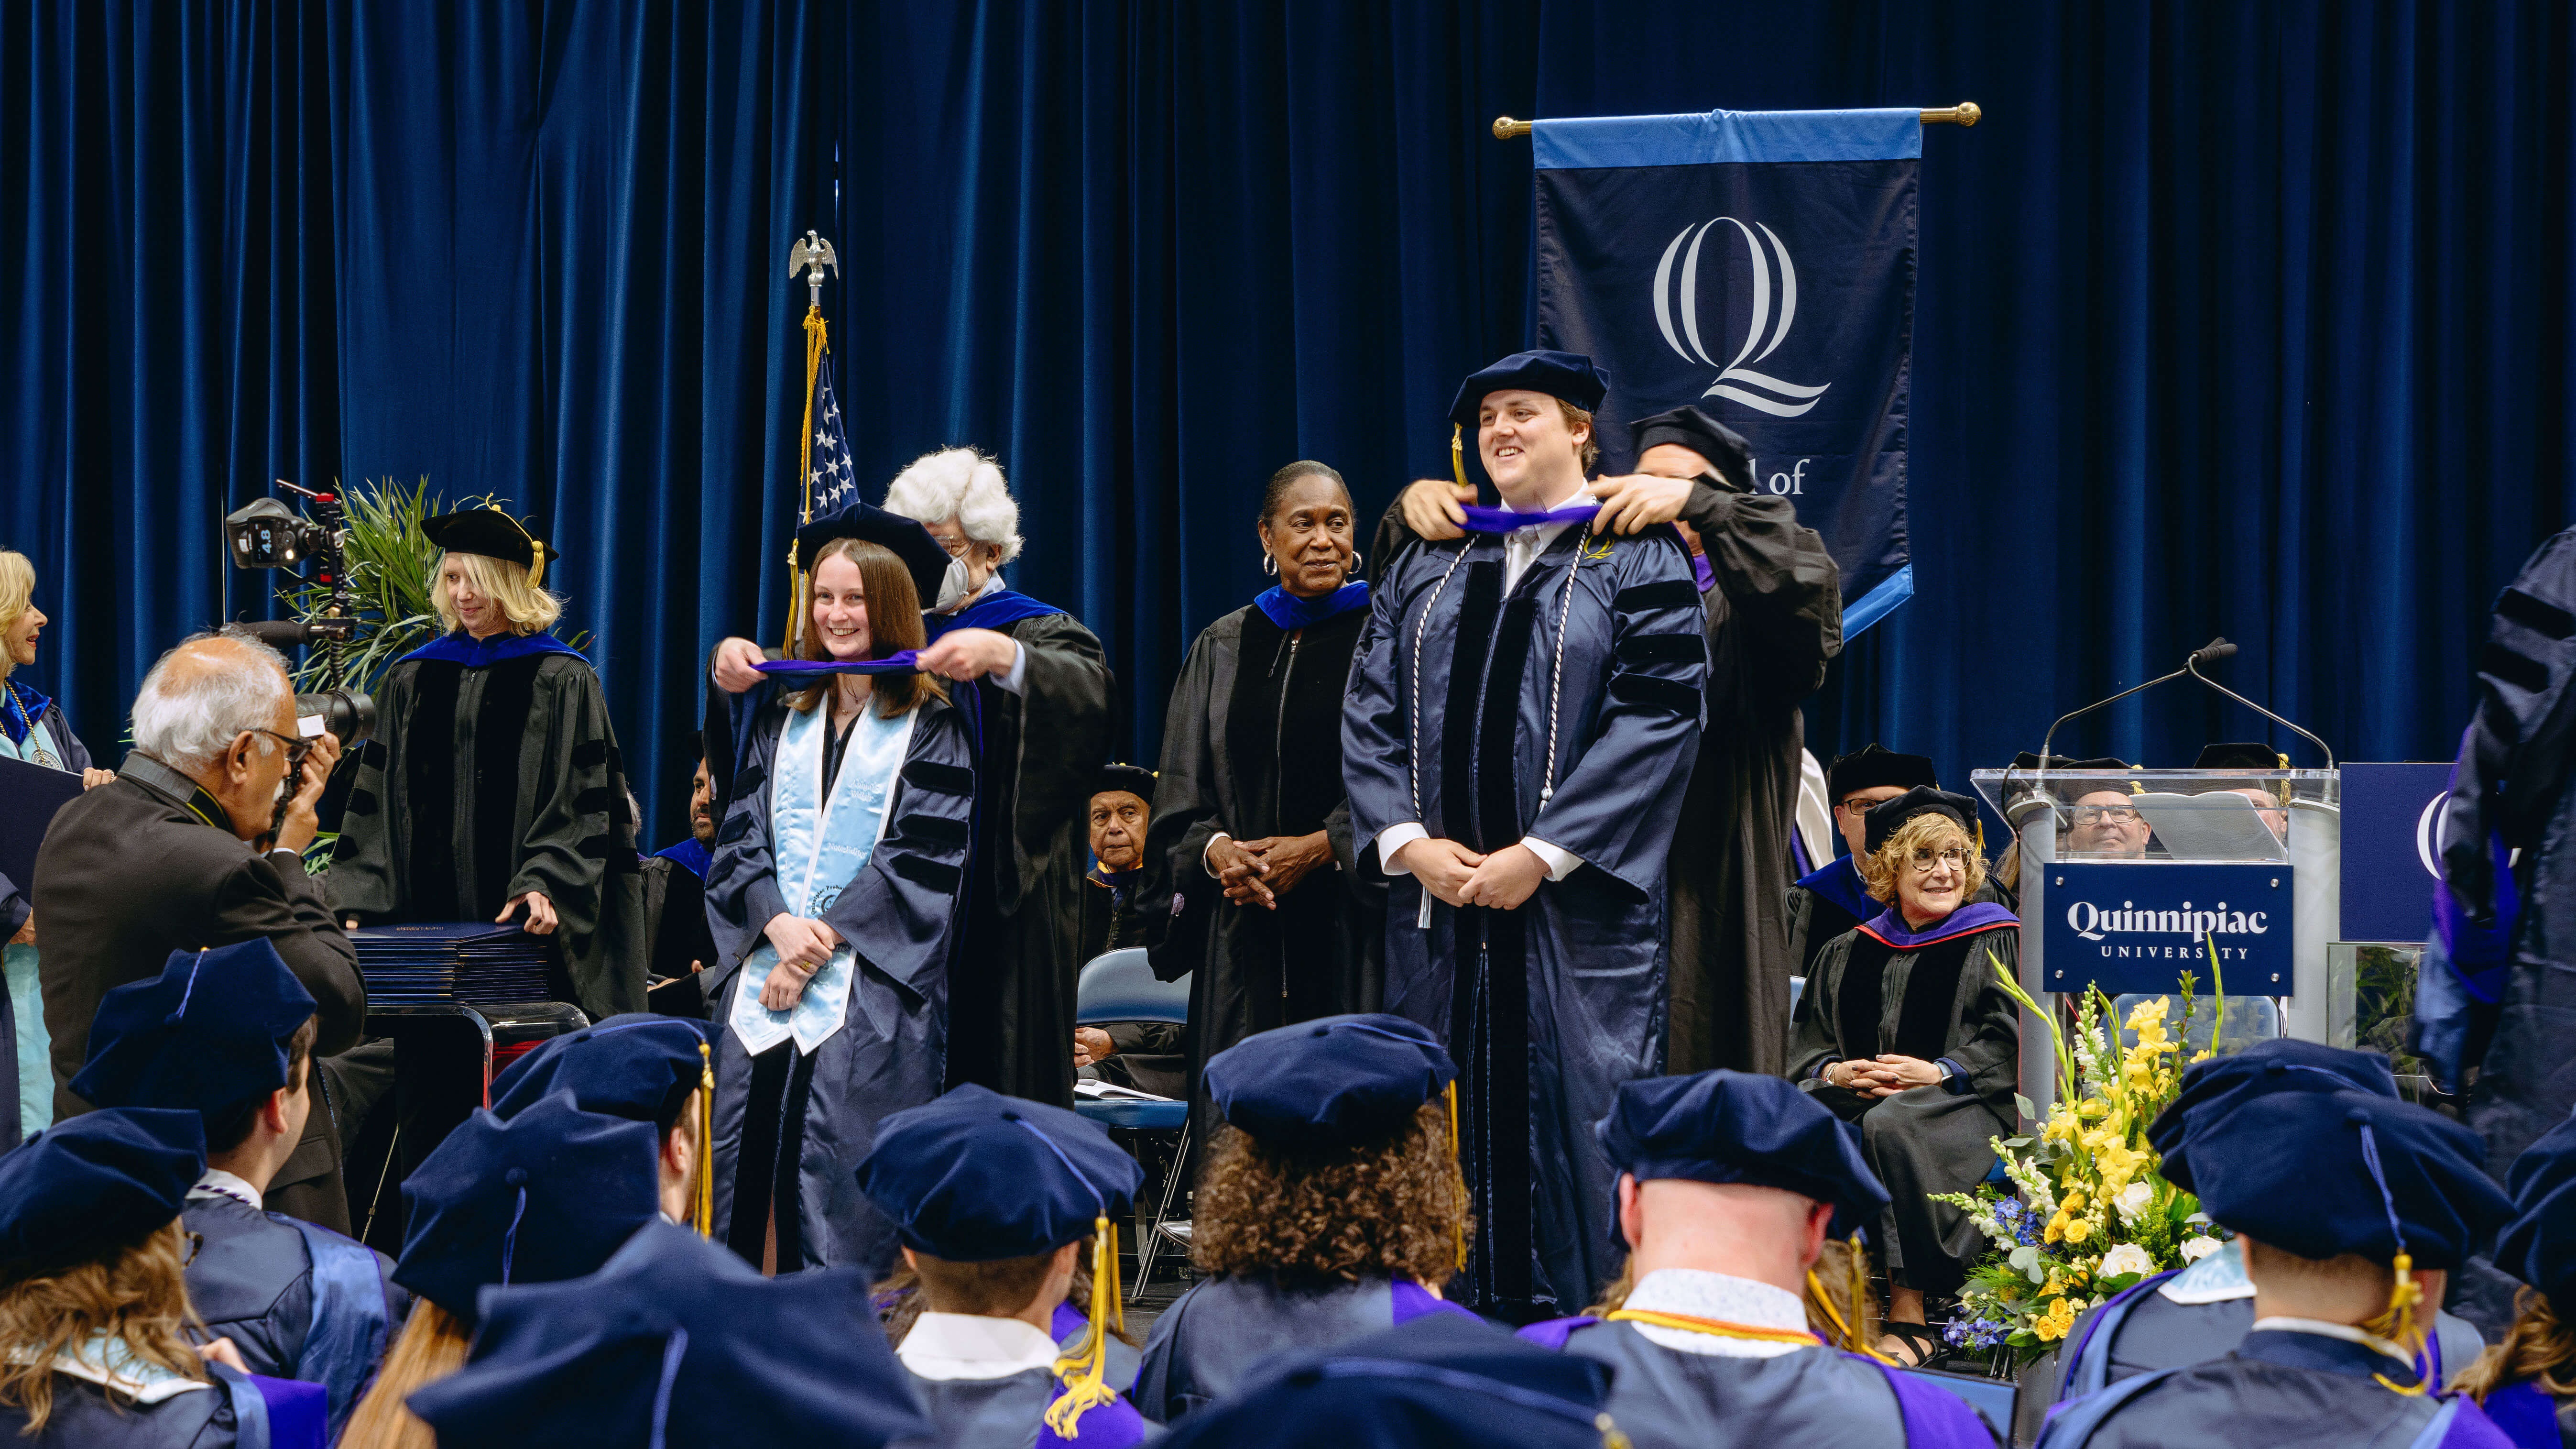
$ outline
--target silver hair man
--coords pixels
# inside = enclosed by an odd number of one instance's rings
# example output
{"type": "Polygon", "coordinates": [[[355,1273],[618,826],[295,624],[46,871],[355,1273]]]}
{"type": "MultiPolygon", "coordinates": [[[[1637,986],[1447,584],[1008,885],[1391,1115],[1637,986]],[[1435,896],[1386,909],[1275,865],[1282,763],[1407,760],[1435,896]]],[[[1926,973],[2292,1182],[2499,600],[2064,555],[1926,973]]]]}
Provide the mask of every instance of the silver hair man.
{"type": "Polygon", "coordinates": [[[884,505],[888,511],[934,526],[953,521],[967,540],[999,547],[998,564],[1008,564],[1019,555],[1024,542],[1017,530],[1018,510],[998,462],[972,449],[959,447],[935,451],[916,459],[892,480],[884,505]]]}
{"type": "Polygon", "coordinates": [[[282,747],[266,732],[276,720],[280,702],[293,698],[285,659],[273,648],[236,630],[194,634],[163,654],[146,676],[131,712],[135,748],[186,775],[205,773],[239,735],[254,731],[263,756],[282,747]],[[219,661],[227,667],[206,667],[219,661]]]}

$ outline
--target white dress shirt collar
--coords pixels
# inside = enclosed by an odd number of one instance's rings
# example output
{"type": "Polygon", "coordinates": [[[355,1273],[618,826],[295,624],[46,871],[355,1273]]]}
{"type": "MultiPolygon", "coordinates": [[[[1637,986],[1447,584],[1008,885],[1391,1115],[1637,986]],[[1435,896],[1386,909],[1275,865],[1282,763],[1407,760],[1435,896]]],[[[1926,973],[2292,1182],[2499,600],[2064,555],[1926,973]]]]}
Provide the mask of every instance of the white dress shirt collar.
{"type": "Polygon", "coordinates": [[[982,1380],[1006,1377],[1033,1368],[1050,1368],[1061,1351],[1052,1337],[1021,1319],[931,1312],[922,1313],[895,1352],[908,1370],[922,1378],[934,1380],[982,1380]]]}
{"type": "Polygon", "coordinates": [[[2258,1332],[2269,1331],[2307,1334],[2334,1338],[2364,1346],[2411,1368],[2415,1357],[2394,1341],[2350,1325],[2293,1316],[2268,1316],[2256,1319],[2250,1331],[2258,1332]]]}
{"type": "Polygon", "coordinates": [[[264,1211],[264,1195],[247,1181],[225,1170],[209,1167],[187,1194],[192,1198],[221,1196],[240,1201],[256,1211],[264,1211]]]}

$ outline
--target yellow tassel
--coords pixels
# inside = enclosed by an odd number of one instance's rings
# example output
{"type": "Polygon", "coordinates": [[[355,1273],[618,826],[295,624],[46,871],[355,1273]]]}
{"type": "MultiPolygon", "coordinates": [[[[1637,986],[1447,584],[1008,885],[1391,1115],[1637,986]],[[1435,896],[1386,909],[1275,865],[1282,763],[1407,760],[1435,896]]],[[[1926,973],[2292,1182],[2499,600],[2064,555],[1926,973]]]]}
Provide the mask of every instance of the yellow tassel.
{"type": "MultiPolygon", "coordinates": [[[[2394,1278],[2388,1307],[2378,1321],[2386,1330],[2383,1335],[2420,1360],[2423,1346],[2414,1317],[2414,1307],[2423,1300],[2422,1286],[2411,1277],[2411,1255],[2400,1251],[2393,1259],[2394,1278]]],[[[2394,1392],[2410,1397],[2427,1394],[2430,1384],[2420,1381],[2411,1385],[2401,1385],[2380,1374],[2373,1374],[2374,1379],[2394,1392]]]]}
{"type": "MultiPolygon", "coordinates": [[[[1447,1111],[1449,1147],[1453,1168],[1457,1169],[1462,1194],[1464,1190],[1463,1167],[1460,1156],[1460,1139],[1458,1095],[1454,1077],[1445,1087],[1447,1111]]],[[[1467,1267],[1468,1254],[1465,1230],[1465,1214],[1463,1210],[1452,1223],[1454,1257],[1458,1270],[1463,1271],[1467,1267]]]]}
{"type": "Polygon", "coordinates": [[[1119,1285],[1118,1233],[1105,1213],[1095,1219],[1094,1259],[1089,1332],[1080,1350],[1056,1359],[1052,1372],[1065,1383],[1065,1392],[1050,1403],[1043,1416],[1044,1423],[1061,1439],[1074,1439],[1081,1415],[1090,1408],[1116,1401],[1119,1394],[1105,1383],[1106,1341],[1111,1323],[1123,1328],[1123,1294],[1119,1285]]]}
{"type": "Polygon", "coordinates": [[[702,1061],[699,1119],[700,1132],[697,1152],[694,1227],[704,1237],[712,1237],[712,1101],[715,1089],[710,1047],[703,1040],[699,1045],[702,1061]]]}
{"type": "Polygon", "coordinates": [[[1463,463],[1463,430],[1459,425],[1453,424],[1452,450],[1453,475],[1459,488],[1464,489],[1469,486],[1463,463]]]}

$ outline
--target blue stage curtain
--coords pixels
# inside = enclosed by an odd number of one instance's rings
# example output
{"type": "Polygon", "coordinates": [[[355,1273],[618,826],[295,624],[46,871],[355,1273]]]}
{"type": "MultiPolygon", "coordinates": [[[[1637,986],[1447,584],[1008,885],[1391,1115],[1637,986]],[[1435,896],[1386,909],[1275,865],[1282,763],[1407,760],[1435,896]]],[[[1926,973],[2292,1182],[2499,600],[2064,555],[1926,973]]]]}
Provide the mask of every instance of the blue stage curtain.
{"type": "MultiPolygon", "coordinates": [[[[2557,3],[1812,4],[1510,0],[1501,4],[1254,0],[1227,6],[888,3],[183,4],[32,0],[0,14],[0,198],[27,221],[0,236],[0,541],[34,554],[54,627],[35,678],[111,756],[130,689],[156,650],[266,586],[218,566],[214,521],[275,478],[408,478],[513,498],[562,542],[570,627],[589,630],[657,840],[678,830],[703,649],[724,632],[779,635],[804,296],[783,277],[788,241],[812,226],[839,244],[845,269],[826,295],[854,450],[876,478],[951,442],[994,451],[1021,492],[1029,551],[1014,581],[1091,621],[1121,675],[1134,756],[1152,758],[1166,687],[1195,631],[1260,587],[1250,518],[1261,480],[1297,456],[1340,466],[1370,519],[1406,478],[1447,472],[1446,404],[1458,376],[1528,338],[1529,144],[1489,137],[1493,116],[1982,102],[1985,124],[1926,132],[1910,483],[1917,598],[1857,642],[1809,717],[1818,754],[1873,738],[1932,753],[1953,779],[2034,745],[2051,715],[2167,668],[2215,632],[2246,646],[2222,676],[2360,758],[2445,757],[2469,708],[2470,666],[2492,591],[2569,512],[2576,25],[2557,3]]],[[[2169,688],[2060,738],[2063,746],[2178,764],[2204,739],[2266,737],[2254,716],[2169,688]]]]}

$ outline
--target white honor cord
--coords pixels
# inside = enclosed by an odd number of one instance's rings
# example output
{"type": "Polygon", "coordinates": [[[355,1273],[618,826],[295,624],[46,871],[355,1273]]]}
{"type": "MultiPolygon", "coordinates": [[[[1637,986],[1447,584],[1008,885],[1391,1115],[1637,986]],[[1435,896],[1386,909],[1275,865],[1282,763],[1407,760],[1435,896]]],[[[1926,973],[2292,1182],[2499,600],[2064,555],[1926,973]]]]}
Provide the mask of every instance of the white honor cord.
{"type": "Polygon", "coordinates": [[[1585,533],[1577,549],[1565,582],[1552,666],[1548,740],[1540,802],[1543,810],[1552,799],[1554,774],[1557,759],[1558,721],[1566,630],[1575,583],[1575,576],[1594,536],[1594,523],[1587,523],[1585,533]]]}
{"type": "MultiPolygon", "coordinates": [[[[1414,821],[1425,824],[1419,790],[1419,670],[1423,639],[1436,601],[1473,545],[1471,537],[1464,539],[1451,564],[1427,597],[1416,627],[1411,657],[1408,695],[1408,781],[1414,821]]],[[[1428,896],[1426,891],[1426,917],[1428,896]]]]}

